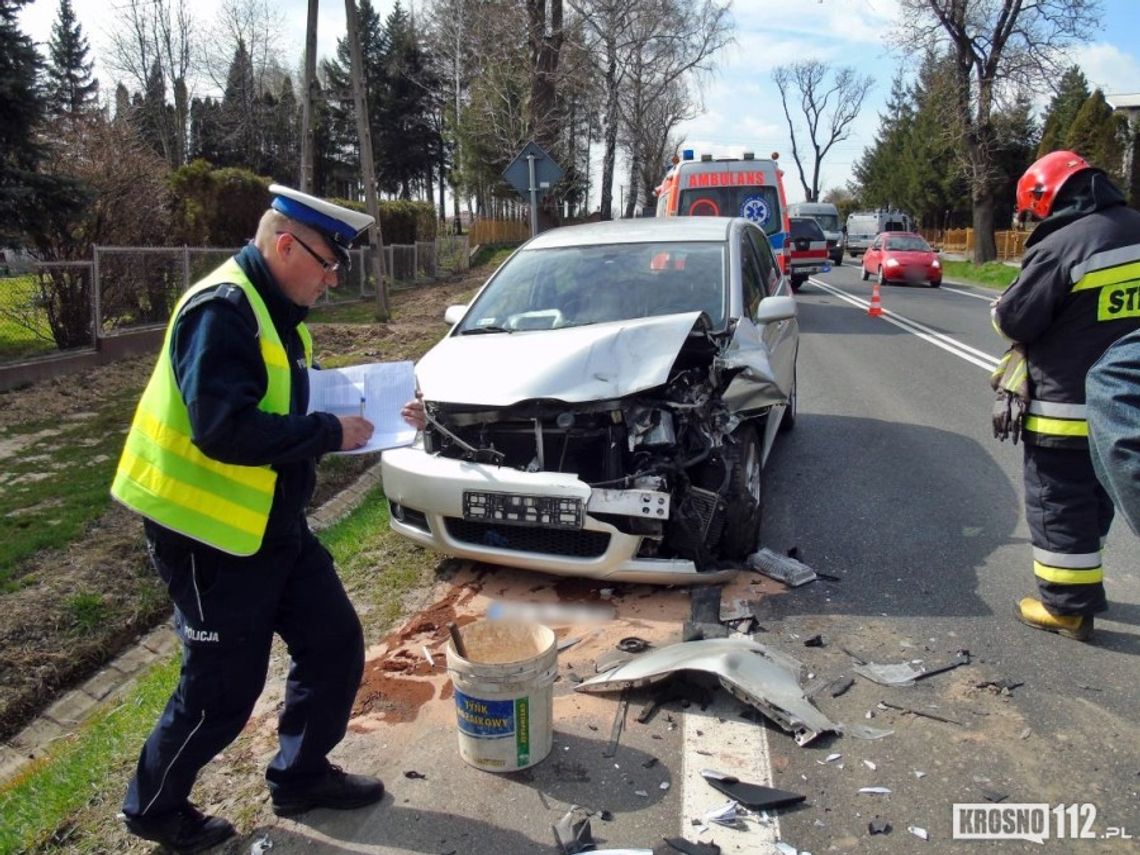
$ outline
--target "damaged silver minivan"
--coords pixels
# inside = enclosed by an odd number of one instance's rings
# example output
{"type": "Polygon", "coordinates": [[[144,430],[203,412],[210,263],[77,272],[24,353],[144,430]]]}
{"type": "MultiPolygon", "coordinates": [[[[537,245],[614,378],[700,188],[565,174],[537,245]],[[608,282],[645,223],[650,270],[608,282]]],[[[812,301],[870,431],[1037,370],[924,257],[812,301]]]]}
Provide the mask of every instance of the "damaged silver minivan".
{"type": "Polygon", "coordinates": [[[558,574],[622,581],[672,584],[708,580],[707,574],[738,562],[757,547],[762,509],[762,469],[777,431],[791,428],[796,414],[797,307],[763,232],[746,219],[701,217],[624,220],[549,230],[524,244],[491,277],[468,306],[452,306],[444,316],[453,328],[416,366],[429,420],[420,445],[384,452],[381,469],[394,532],[447,555],[558,574]]]}

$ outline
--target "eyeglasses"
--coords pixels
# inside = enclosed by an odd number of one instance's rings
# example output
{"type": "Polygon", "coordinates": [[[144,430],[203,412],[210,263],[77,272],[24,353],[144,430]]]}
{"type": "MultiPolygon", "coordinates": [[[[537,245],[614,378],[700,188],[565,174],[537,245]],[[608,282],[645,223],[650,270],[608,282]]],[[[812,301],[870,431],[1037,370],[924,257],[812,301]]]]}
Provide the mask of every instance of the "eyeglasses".
{"type": "Polygon", "coordinates": [[[341,265],[339,261],[331,261],[325,258],[310,247],[298,236],[294,233],[286,231],[279,231],[275,234],[288,234],[305,250],[316,260],[321,267],[324,273],[333,273],[338,271],[341,265]]]}

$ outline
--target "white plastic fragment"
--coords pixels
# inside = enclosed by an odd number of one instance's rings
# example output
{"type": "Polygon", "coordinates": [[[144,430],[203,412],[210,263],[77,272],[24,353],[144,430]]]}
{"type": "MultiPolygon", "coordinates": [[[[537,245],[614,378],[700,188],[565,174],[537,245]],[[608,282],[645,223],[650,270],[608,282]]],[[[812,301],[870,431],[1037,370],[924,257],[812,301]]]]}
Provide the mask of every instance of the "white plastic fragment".
{"type": "Polygon", "coordinates": [[[858,792],[862,794],[887,795],[891,793],[890,788],[879,786],[871,786],[869,787],[864,787],[859,789],[858,792]]]}
{"type": "Polygon", "coordinates": [[[876,764],[872,761],[864,759],[863,762],[866,767],[873,771],[875,771],[877,768],[876,764]]]}
{"type": "Polygon", "coordinates": [[[670,787],[670,782],[666,781],[660,782],[659,789],[666,792],[670,787]]]}
{"type": "Polygon", "coordinates": [[[799,855],[799,850],[795,847],[782,841],[775,842],[776,851],[781,855],[799,855]]]}
{"type": "Polygon", "coordinates": [[[923,828],[915,826],[908,826],[907,830],[912,834],[917,837],[924,840],[928,840],[929,838],[928,832],[923,828]]]}
{"type": "Polygon", "coordinates": [[[823,760],[817,760],[818,765],[825,765],[829,763],[832,763],[838,760],[843,756],[839,753],[831,753],[823,760]]]}
{"type": "Polygon", "coordinates": [[[926,776],[926,772],[915,770],[913,772],[916,778],[920,779],[926,776]]]}
{"type": "Polygon", "coordinates": [[[725,825],[732,826],[737,822],[739,804],[732,800],[730,800],[718,808],[714,808],[706,813],[703,818],[706,823],[710,822],[714,822],[725,825]]]}
{"type": "Polygon", "coordinates": [[[435,664],[434,659],[430,651],[426,645],[422,645],[422,651],[425,658],[428,662],[430,667],[434,668],[435,664]]]}
{"type": "Polygon", "coordinates": [[[817,579],[817,574],[812,568],[793,558],[777,554],[766,548],[762,549],[748,556],[745,563],[748,568],[782,582],[792,587],[797,587],[817,579]]]}
{"type": "Polygon", "coordinates": [[[644,790],[634,790],[634,794],[641,797],[648,797],[648,792],[644,790]]]}
{"type": "Polygon", "coordinates": [[[250,850],[250,855],[262,855],[268,850],[273,848],[273,842],[267,834],[254,841],[250,850]]]}

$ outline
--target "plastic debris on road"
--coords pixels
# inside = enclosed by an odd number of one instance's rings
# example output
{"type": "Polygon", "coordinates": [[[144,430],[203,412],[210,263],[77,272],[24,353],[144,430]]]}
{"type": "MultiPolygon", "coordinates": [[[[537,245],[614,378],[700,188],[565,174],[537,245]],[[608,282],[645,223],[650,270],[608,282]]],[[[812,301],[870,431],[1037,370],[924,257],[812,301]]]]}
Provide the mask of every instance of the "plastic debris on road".
{"type": "Polygon", "coordinates": [[[907,831],[923,840],[928,840],[929,838],[928,832],[923,828],[915,826],[908,826],[907,831]]]}
{"type": "Polygon", "coordinates": [[[797,587],[815,580],[818,576],[813,569],[794,558],[780,555],[766,548],[764,548],[748,556],[745,562],[748,568],[782,582],[792,587],[797,587]]]}

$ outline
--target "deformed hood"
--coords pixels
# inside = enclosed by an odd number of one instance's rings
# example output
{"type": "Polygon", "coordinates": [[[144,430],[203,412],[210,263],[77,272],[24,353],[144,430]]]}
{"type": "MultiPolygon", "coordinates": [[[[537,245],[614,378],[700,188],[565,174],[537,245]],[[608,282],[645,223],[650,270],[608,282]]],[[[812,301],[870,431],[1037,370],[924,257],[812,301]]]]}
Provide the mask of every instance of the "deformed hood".
{"type": "Polygon", "coordinates": [[[678,354],[701,313],[693,312],[550,330],[537,330],[448,336],[429,351],[416,366],[417,379],[427,398],[433,401],[505,408],[529,399],[554,399],[572,403],[616,399],[664,384],[678,354]]]}

